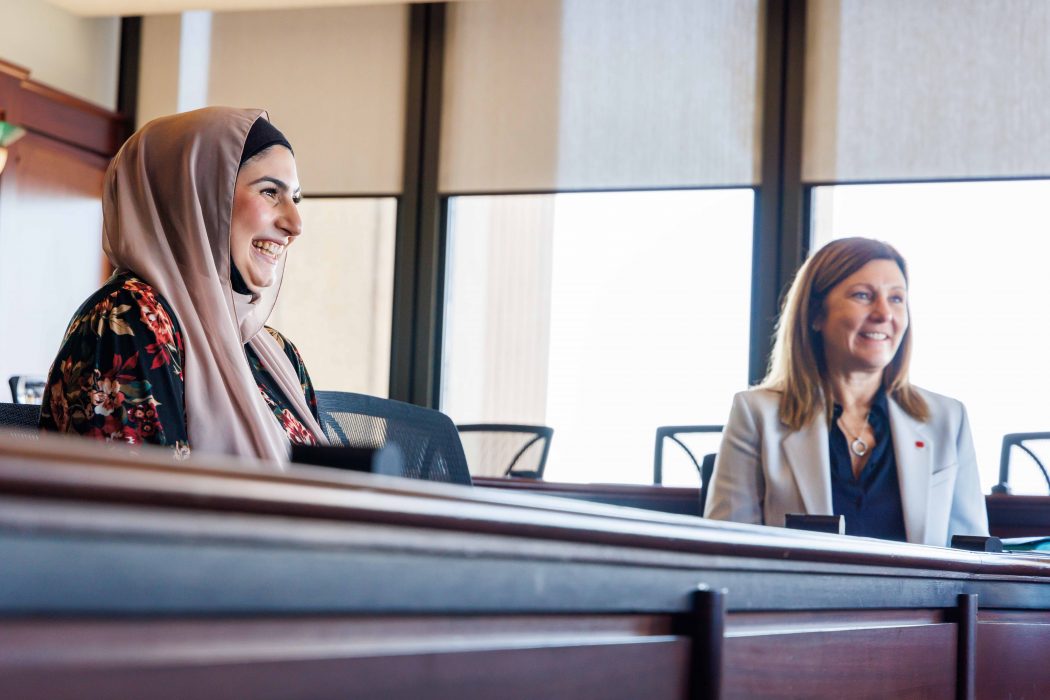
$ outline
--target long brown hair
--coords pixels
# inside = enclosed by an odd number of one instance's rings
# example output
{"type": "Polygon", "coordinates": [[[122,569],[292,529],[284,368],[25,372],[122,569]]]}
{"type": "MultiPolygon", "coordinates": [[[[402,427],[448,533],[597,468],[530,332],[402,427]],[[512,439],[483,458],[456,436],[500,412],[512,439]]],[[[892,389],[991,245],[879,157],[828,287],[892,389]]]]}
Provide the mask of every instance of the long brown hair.
{"type": "MultiPolygon", "coordinates": [[[[782,422],[794,430],[799,430],[823,409],[830,424],[833,407],[825,398],[831,396],[822,337],[812,326],[822,312],[827,294],[842,281],[873,260],[890,260],[898,265],[907,283],[908,275],[906,262],[899,252],[887,243],[866,238],[856,237],[836,240],[825,245],[807,260],[798,271],[784,301],[778,325],[768,373],[760,386],[781,393],[779,413],[782,422]]],[[[909,415],[924,422],[930,411],[925,401],[908,381],[908,373],[912,344],[912,331],[910,321],[896,354],[883,372],[882,387],[909,415]]]]}

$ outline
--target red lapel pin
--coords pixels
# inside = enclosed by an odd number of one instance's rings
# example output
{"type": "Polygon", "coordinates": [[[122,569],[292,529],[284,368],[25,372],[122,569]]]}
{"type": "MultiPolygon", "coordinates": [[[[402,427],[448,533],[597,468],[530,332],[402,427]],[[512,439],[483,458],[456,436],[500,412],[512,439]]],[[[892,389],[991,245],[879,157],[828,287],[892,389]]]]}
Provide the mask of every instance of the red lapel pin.
{"type": "Polygon", "coordinates": [[[922,441],[917,441],[916,440],[915,445],[917,448],[923,448],[924,446],[924,442],[922,441]]]}

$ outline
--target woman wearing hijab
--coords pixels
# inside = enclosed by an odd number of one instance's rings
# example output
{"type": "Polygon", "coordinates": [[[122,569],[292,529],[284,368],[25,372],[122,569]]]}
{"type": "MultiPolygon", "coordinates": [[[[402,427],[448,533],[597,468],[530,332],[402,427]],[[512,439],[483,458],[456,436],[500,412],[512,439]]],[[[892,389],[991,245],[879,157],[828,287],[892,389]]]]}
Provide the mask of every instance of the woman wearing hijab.
{"type": "Polygon", "coordinates": [[[987,517],[966,410],[959,401],[915,387],[908,378],[911,343],[907,266],[902,256],[888,244],[864,238],[848,238],[826,244],[801,267],[785,299],[768,376],[759,387],[736,395],[711,480],[705,513],[710,518],[782,526],[789,513],[845,515],[846,534],[945,546],[953,535],[988,535],[987,517]]]}
{"type": "Polygon", "coordinates": [[[104,249],[116,272],[73,316],[47,380],[40,422],[44,430],[82,434],[106,441],[167,446],[180,458],[194,451],[255,457],[284,463],[291,443],[314,444],[327,442],[317,419],[313,387],[296,347],[264,324],[277,300],[287,249],[301,233],[298,179],[291,145],[260,110],[209,108],[154,120],[128,139],[106,172],[103,197],[104,249]]]}

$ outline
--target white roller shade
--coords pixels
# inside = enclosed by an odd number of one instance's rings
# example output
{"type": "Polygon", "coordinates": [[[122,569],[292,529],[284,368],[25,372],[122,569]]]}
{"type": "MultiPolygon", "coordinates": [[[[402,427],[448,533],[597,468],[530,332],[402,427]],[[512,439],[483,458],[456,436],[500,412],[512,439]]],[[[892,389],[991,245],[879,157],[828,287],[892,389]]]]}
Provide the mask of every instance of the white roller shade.
{"type": "Polygon", "coordinates": [[[208,92],[208,103],[267,108],[274,123],[280,127],[294,146],[303,190],[309,194],[397,194],[401,191],[408,21],[407,6],[354,7],[289,11],[215,13],[212,19],[211,56],[208,92]]]}
{"type": "Polygon", "coordinates": [[[521,0],[514,2],[456,3],[448,6],[440,185],[446,193],[583,189],[749,185],[757,182],[760,123],[755,99],[759,89],[759,1],[753,0],[521,0]]]}
{"type": "Polygon", "coordinates": [[[809,0],[808,15],[803,177],[808,182],[1037,176],[1050,176],[1050,131],[1046,127],[1050,101],[1050,2],[1035,0],[809,0]]]}

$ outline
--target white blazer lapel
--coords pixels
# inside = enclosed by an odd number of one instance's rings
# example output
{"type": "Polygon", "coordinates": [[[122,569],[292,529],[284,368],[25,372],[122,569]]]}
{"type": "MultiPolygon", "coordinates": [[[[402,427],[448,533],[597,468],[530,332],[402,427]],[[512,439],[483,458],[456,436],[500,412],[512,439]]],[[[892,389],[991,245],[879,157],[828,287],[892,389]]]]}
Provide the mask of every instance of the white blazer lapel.
{"type": "Polygon", "coordinates": [[[782,441],[783,456],[793,473],[807,514],[832,514],[832,504],[830,470],[830,459],[828,443],[828,430],[822,410],[808,425],[797,431],[790,431],[782,441]]]}
{"type": "Polygon", "coordinates": [[[887,403],[897,469],[906,534],[909,542],[924,543],[927,526],[929,483],[932,471],[933,442],[921,423],[910,416],[890,398],[887,403]]]}

